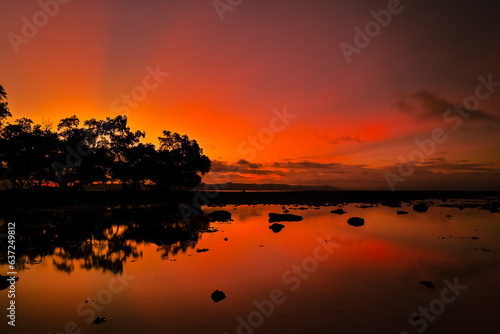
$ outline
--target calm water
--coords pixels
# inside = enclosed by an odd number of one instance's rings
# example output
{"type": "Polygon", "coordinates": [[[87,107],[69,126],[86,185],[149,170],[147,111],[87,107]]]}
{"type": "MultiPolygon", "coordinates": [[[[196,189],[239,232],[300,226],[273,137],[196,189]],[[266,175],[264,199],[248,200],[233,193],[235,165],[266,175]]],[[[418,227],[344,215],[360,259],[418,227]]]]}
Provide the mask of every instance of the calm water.
{"type": "MultiPolygon", "coordinates": [[[[359,208],[358,204],[343,205],[346,215],[329,213],[338,206],[300,208],[289,205],[290,213],[305,217],[301,222],[281,222],[285,226],[278,234],[269,229],[268,212],[283,213],[281,206],[268,205],[204,208],[205,213],[222,209],[232,212],[233,221],[225,223],[193,222],[186,224],[161,207],[144,207],[139,209],[113,208],[86,210],[47,211],[3,214],[0,226],[4,233],[7,221],[16,221],[19,280],[16,285],[16,329],[6,325],[7,290],[0,291],[0,304],[3,310],[1,332],[34,333],[160,333],[405,333],[498,333],[500,265],[500,214],[478,209],[431,206],[426,213],[415,212],[405,203],[402,208],[377,207],[359,208]],[[365,218],[365,225],[360,227],[348,226],[347,219],[354,216],[365,218]],[[222,290],[227,297],[216,304],[210,297],[215,290],[222,290]],[[421,308],[431,308],[427,316],[414,314],[421,308]],[[429,289],[419,281],[431,281],[436,289],[429,289]],[[97,316],[109,319],[101,324],[92,323],[97,316]],[[396,215],[397,210],[409,211],[407,215],[396,215]],[[460,285],[454,292],[447,285],[460,285]]],[[[2,241],[0,275],[7,273],[5,245],[2,241]]]]}

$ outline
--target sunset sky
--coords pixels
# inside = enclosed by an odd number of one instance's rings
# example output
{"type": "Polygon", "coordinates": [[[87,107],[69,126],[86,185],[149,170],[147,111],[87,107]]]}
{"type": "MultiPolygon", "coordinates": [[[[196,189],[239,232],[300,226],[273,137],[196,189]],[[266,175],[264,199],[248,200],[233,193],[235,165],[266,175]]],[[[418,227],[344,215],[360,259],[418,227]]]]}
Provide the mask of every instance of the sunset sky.
{"type": "Polygon", "coordinates": [[[29,117],[38,123],[47,118],[56,125],[59,119],[76,114],[80,120],[127,114],[132,129],[146,131],[146,141],[155,143],[162,130],[178,132],[197,140],[212,161],[212,171],[203,180],[208,183],[224,181],[315,185],[326,184],[348,189],[390,189],[386,175],[391,175],[395,189],[500,189],[500,31],[497,2],[406,0],[397,5],[397,1],[220,0],[216,9],[212,0],[153,0],[67,1],[43,0],[53,17],[39,13],[43,9],[37,0],[21,0],[2,6],[0,26],[0,84],[6,89],[13,118],[29,117]],[[365,30],[366,24],[375,20],[370,11],[387,10],[388,5],[393,12],[384,27],[371,32],[370,41],[346,58],[341,46],[343,42],[355,47],[355,27],[365,30]],[[401,174],[400,157],[407,160],[423,157],[412,172],[401,174]],[[429,142],[434,134],[441,139],[425,152],[414,141],[429,142]],[[453,104],[469,103],[468,110],[453,111],[453,104]],[[133,92],[142,100],[120,101],[133,92]],[[285,112],[290,115],[284,121],[274,119],[285,112]],[[29,25],[35,21],[39,25],[34,32],[29,25]],[[235,163],[236,172],[227,172],[235,163]],[[256,147],[249,136],[257,138],[256,147]]]}

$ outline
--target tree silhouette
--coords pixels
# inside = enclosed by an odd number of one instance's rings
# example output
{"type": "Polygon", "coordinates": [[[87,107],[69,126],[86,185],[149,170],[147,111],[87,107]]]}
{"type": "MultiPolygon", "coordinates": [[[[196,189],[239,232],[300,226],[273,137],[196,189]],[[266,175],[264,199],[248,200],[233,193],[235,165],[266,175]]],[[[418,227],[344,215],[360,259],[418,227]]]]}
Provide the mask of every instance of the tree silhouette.
{"type": "MultiPolygon", "coordinates": [[[[4,128],[3,127],[3,122],[7,117],[11,117],[12,116],[8,108],[7,95],[2,85],[0,85],[0,129],[4,128]]],[[[0,160],[1,158],[0,165],[0,177],[2,180],[5,179],[6,175],[6,167],[3,161],[3,153],[1,148],[2,148],[4,144],[4,140],[0,135],[0,160]]]]}
{"type": "Polygon", "coordinates": [[[154,178],[154,174],[158,169],[158,163],[157,161],[158,155],[154,145],[140,143],[126,151],[124,157],[127,162],[122,168],[124,175],[128,176],[127,182],[131,182],[134,190],[140,190],[142,186],[148,186],[152,184],[154,178]]]}
{"type": "Polygon", "coordinates": [[[108,117],[103,120],[92,119],[84,121],[82,127],[80,121],[75,115],[60,120],[57,126],[57,131],[53,131],[51,121],[45,121],[40,125],[27,118],[18,119],[11,123],[2,124],[4,120],[11,116],[4,89],[0,85],[0,178],[7,181],[13,189],[41,187],[45,185],[56,185],[62,188],[70,188],[84,189],[85,185],[106,184],[121,184],[123,189],[139,190],[145,186],[158,189],[176,190],[195,187],[201,183],[201,176],[210,171],[211,163],[208,157],[204,155],[196,140],[191,140],[185,135],[163,130],[163,136],[159,138],[160,145],[158,149],[152,144],[140,142],[146,136],[144,131],[132,131],[128,124],[128,117],[120,115],[113,118],[108,117]]]}
{"type": "Polygon", "coordinates": [[[0,126],[1,128],[4,119],[12,116],[9,110],[8,105],[7,99],[7,95],[2,85],[0,85],[0,126]]]}
{"type": "Polygon", "coordinates": [[[113,160],[110,165],[109,171],[112,181],[120,181],[125,189],[127,184],[131,177],[128,173],[129,169],[129,162],[126,157],[130,155],[130,150],[134,149],[139,143],[141,139],[145,137],[145,133],[140,131],[133,132],[127,125],[127,117],[119,115],[117,117],[99,121],[92,119],[85,122],[96,141],[95,148],[106,148],[108,153],[113,160]]]}
{"type": "Polygon", "coordinates": [[[2,130],[1,136],[2,142],[1,150],[2,163],[4,167],[4,177],[11,183],[13,187],[21,189],[25,187],[41,187],[45,182],[54,180],[52,168],[50,168],[51,163],[58,153],[58,135],[50,130],[52,129],[43,130],[41,125],[34,125],[32,120],[27,118],[17,119],[13,124],[7,124],[2,130]]]}
{"type": "Polygon", "coordinates": [[[168,131],[163,131],[163,136],[158,138],[160,143],[160,148],[158,152],[158,162],[159,166],[155,175],[155,182],[158,188],[162,188],[177,189],[185,187],[195,187],[201,183],[201,175],[207,174],[211,167],[211,163],[208,157],[204,155],[196,140],[190,140],[186,135],[182,135],[168,131]]]}
{"type": "Polygon", "coordinates": [[[61,167],[65,169],[58,181],[61,187],[72,187],[81,188],[85,185],[92,184],[96,182],[104,182],[108,181],[108,177],[109,169],[113,159],[106,146],[97,144],[98,130],[90,127],[84,128],[79,127],[80,121],[75,115],[68,118],[62,119],[58,125],[58,132],[61,144],[64,148],[64,151],[57,161],[63,161],[68,160],[73,163],[66,162],[66,166],[61,167]]]}

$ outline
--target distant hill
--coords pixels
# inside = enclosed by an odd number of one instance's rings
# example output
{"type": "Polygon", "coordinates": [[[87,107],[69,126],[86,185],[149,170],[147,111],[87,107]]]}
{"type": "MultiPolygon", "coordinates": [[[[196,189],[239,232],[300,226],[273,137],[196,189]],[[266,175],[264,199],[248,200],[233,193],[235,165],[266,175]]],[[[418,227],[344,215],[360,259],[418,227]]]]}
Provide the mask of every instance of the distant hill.
{"type": "Polygon", "coordinates": [[[327,191],[340,190],[333,186],[326,185],[312,186],[297,185],[279,184],[270,183],[268,184],[259,184],[233,183],[229,182],[222,184],[201,184],[198,188],[199,190],[208,189],[218,189],[226,191],[228,190],[263,191],[327,191]]]}

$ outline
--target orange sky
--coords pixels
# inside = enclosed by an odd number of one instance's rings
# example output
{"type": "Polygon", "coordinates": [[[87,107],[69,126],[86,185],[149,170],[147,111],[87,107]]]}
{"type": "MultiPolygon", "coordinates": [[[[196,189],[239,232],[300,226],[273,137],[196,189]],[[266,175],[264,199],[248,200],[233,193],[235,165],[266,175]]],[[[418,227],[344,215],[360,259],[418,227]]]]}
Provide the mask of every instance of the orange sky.
{"type": "MultiPolygon", "coordinates": [[[[44,118],[53,121],[76,114],[80,119],[101,118],[126,113],[133,129],[146,130],[146,140],[155,143],[162,130],[179,132],[197,140],[216,166],[204,181],[228,179],[233,182],[276,182],[294,184],[328,184],[345,188],[390,189],[384,172],[397,172],[398,156],[408,158],[417,147],[413,141],[431,138],[434,128],[444,128],[448,136],[405,181],[397,183],[396,189],[497,189],[500,184],[499,157],[500,92],[493,91],[487,99],[481,100],[476,112],[455,129],[449,128],[457,122],[443,122],[442,117],[447,108],[475,94],[479,75],[500,82],[500,66],[498,62],[500,29],[492,0],[479,7],[471,1],[401,2],[401,12],[391,15],[391,22],[348,62],[339,45],[343,42],[354,45],[355,28],[374,20],[370,12],[386,10],[387,1],[245,1],[222,14],[222,22],[211,1],[192,0],[90,1],[58,4],[59,10],[45,24],[38,1],[23,1],[4,6],[0,24],[1,44],[0,84],[6,89],[14,118],[28,117],[39,123],[44,118]],[[269,128],[275,116],[273,109],[283,111],[295,115],[282,130],[272,133],[272,138],[251,154],[250,140],[269,128]],[[24,17],[31,22],[40,24],[35,34],[25,27],[24,31],[33,35],[16,45],[23,34],[24,17]],[[152,77],[145,81],[150,90],[140,89],[151,70],[157,68],[166,73],[157,84],[152,77]],[[124,95],[147,93],[128,107],[120,100],[124,95]],[[225,165],[238,162],[239,172],[227,174],[225,165]]],[[[53,11],[55,0],[43,0],[53,11]]]]}

